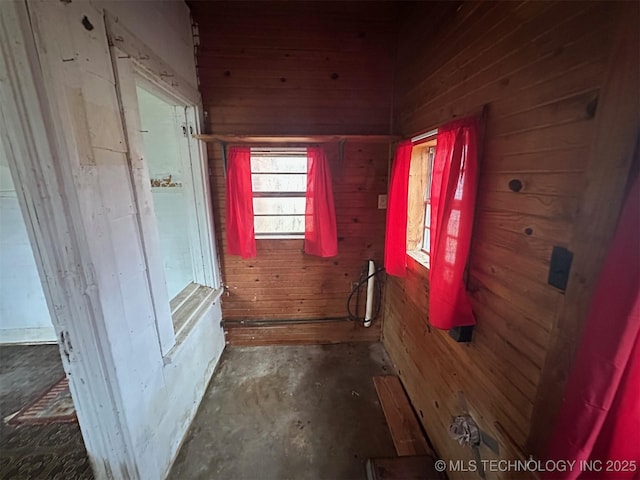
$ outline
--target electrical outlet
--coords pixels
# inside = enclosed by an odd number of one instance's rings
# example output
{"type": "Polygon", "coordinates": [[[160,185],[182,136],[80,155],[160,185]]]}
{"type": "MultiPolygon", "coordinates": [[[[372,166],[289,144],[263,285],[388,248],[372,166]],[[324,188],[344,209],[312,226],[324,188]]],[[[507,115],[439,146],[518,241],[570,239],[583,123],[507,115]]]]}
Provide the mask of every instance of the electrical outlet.
{"type": "Polygon", "coordinates": [[[387,207],[388,198],[387,194],[379,194],[378,197],[378,209],[386,209],[387,207]]]}

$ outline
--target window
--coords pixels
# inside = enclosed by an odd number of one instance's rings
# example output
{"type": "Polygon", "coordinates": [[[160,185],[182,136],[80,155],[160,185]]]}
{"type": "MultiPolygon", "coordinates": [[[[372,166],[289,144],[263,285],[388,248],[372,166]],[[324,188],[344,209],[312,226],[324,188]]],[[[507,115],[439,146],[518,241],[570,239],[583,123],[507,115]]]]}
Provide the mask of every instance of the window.
{"type": "Polygon", "coordinates": [[[423,230],[422,251],[429,255],[430,247],[430,234],[431,212],[431,188],[433,164],[436,146],[435,147],[435,139],[432,145],[427,146],[426,150],[427,176],[424,197],[425,213],[423,223],[423,230]]]}
{"type": "Polygon", "coordinates": [[[403,277],[407,276],[407,254],[428,268],[429,292],[429,322],[435,327],[443,329],[476,324],[471,306],[466,294],[464,279],[470,250],[478,177],[478,138],[481,125],[480,117],[474,116],[452,121],[436,130],[399,143],[392,166],[387,215],[385,250],[385,268],[389,275],[403,277]],[[436,222],[425,221],[429,217],[436,222]]]}
{"type": "Polygon", "coordinates": [[[436,140],[434,136],[427,138],[424,142],[414,146],[412,152],[408,186],[407,246],[407,253],[427,267],[430,265],[430,243],[431,187],[433,163],[436,149],[436,140]]]}
{"type": "Polygon", "coordinates": [[[169,82],[153,72],[166,71],[166,66],[152,55],[139,60],[132,52],[138,51],[124,41],[121,46],[132,49],[130,53],[113,46],[117,92],[123,115],[129,157],[131,181],[135,202],[134,207],[139,229],[139,238],[131,238],[131,242],[139,242],[145,261],[144,266],[159,344],[163,356],[170,356],[173,349],[182,343],[209,305],[222,293],[216,255],[208,191],[206,158],[203,146],[194,136],[199,130],[200,97],[196,89],[183,82],[169,82]]]}
{"type": "Polygon", "coordinates": [[[203,232],[207,230],[205,214],[201,210],[203,193],[202,188],[203,179],[200,166],[200,158],[189,136],[195,124],[195,109],[138,83],[136,87],[141,127],[141,131],[151,196],[154,209],[159,247],[167,290],[173,313],[181,299],[197,289],[195,284],[214,286],[215,280],[209,267],[203,232]]]}
{"type": "Polygon", "coordinates": [[[193,233],[198,231],[194,192],[192,178],[193,174],[186,135],[183,131],[187,124],[186,107],[178,105],[173,105],[157,95],[138,85],[137,92],[141,123],[141,129],[153,203],[164,270],[169,298],[172,299],[188,285],[197,280],[196,264],[197,260],[198,240],[193,233]]]}
{"type": "Polygon", "coordinates": [[[135,88],[140,125],[139,135],[141,151],[144,159],[145,174],[140,176],[141,203],[153,203],[153,219],[145,215],[143,242],[149,262],[149,273],[155,304],[156,314],[167,315],[173,331],[166,333],[162,345],[165,354],[174,343],[171,337],[176,338],[196,316],[198,302],[211,296],[219,281],[214,261],[207,208],[204,170],[199,146],[192,136],[197,124],[195,107],[151,83],[136,77],[135,88]]]}
{"type": "Polygon", "coordinates": [[[233,146],[228,149],[225,216],[227,248],[228,254],[251,258],[257,255],[256,238],[304,238],[304,250],[307,254],[328,257],[337,255],[337,233],[331,174],[323,147],[268,149],[252,149],[248,147],[233,146]]]}
{"type": "Polygon", "coordinates": [[[307,177],[307,148],[251,148],[251,168],[253,191],[254,219],[255,234],[257,239],[278,238],[304,238],[307,177]]]}

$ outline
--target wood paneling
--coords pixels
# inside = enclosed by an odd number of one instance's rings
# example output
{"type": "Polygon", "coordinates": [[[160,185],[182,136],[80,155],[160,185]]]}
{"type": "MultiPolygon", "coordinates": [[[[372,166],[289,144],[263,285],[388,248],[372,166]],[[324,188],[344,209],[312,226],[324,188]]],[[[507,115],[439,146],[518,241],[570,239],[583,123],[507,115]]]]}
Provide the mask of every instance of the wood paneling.
{"type": "MultiPolygon", "coordinates": [[[[592,146],[605,133],[596,127],[609,87],[604,82],[612,54],[617,21],[625,15],[621,6],[600,2],[466,2],[445,14],[436,36],[429,35],[429,21],[423,5],[417,3],[401,24],[394,101],[396,126],[403,137],[429,130],[458,116],[480,111],[486,103],[488,112],[468,281],[469,294],[478,323],[471,344],[457,344],[445,333],[428,326],[428,274],[422,266],[410,258],[407,278],[387,280],[383,340],[436,451],[445,459],[470,459],[470,452],[449,438],[447,430],[451,415],[462,414],[461,391],[469,410],[482,428],[500,441],[502,458],[523,458],[523,453],[540,455],[543,435],[549,433],[554,417],[543,406],[558,402],[563,379],[556,376],[547,356],[551,345],[575,344],[578,334],[572,318],[571,338],[558,342],[557,317],[566,309],[566,295],[546,283],[552,246],[561,245],[582,254],[581,261],[594,266],[583,245],[591,245],[584,237],[601,238],[592,233],[595,226],[578,225],[586,194],[605,172],[620,162],[600,150],[600,167],[593,166],[592,146]],[[538,438],[535,447],[530,440],[534,412],[538,438]],[[520,192],[513,192],[508,185],[515,178],[524,184],[520,192]],[[552,399],[538,388],[551,389],[552,399]]],[[[607,205],[599,195],[599,213],[615,220],[620,204],[607,205]]],[[[625,173],[618,170],[610,184],[623,185],[625,173]]],[[[587,294],[573,299],[582,306],[568,308],[574,313],[585,305],[587,294]]],[[[620,87],[634,102],[629,80],[620,87]]],[[[628,134],[623,140],[625,153],[633,143],[628,134]]],[[[509,477],[509,473],[487,472],[489,477],[509,477]]],[[[482,458],[492,458],[492,453],[483,447],[482,458]]],[[[564,354],[562,368],[564,373],[570,363],[564,354]]],[[[606,117],[610,129],[619,121],[606,117]]],[[[637,124],[630,113],[625,123],[637,124]]]]}
{"type": "MultiPolygon", "coordinates": [[[[408,277],[388,279],[385,292],[383,338],[407,391],[438,453],[446,459],[471,459],[470,452],[447,437],[450,416],[469,411],[485,431],[499,439],[502,458],[536,454],[546,431],[532,432],[532,423],[552,425],[553,417],[543,407],[556,404],[571,355],[549,355],[576,340],[579,323],[576,319],[588,298],[588,289],[579,290],[573,307],[567,308],[567,296],[546,283],[552,246],[574,247],[581,272],[597,272],[587,252],[592,245],[606,245],[606,235],[592,236],[583,208],[586,204],[606,229],[605,217],[616,219],[619,202],[607,203],[597,182],[610,161],[615,177],[606,188],[624,183],[624,172],[602,142],[604,127],[614,128],[619,120],[608,106],[605,120],[599,119],[611,86],[607,83],[618,22],[623,17],[637,18],[637,7],[607,2],[193,2],[191,6],[199,28],[198,65],[208,133],[233,136],[356,135],[417,134],[488,106],[475,225],[469,265],[468,288],[478,324],[471,344],[456,344],[446,333],[428,327],[428,277],[426,269],[409,257],[408,277]],[[569,336],[561,334],[558,322],[568,315],[569,336]],[[523,188],[516,193],[509,188],[510,180],[520,180],[523,188]],[[563,364],[556,370],[550,364],[557,357],[563,364]]],[[[342,157],[337,143],[325,143],[334,182],[340,254],[332,260],[306,256],[301,240],[259,240],[257,258],[245,260],[225,254],[224,175],[220,145],[209,143],[214,210],[223,277],[229,291],[222,301],[224,317],[229,320],[319,319],[344,316],[346,299],[367,258],[382,262],[386,211],[376,209],[378,195],[387,192],[389,148],[386,144],[347,138],[342,157]]],[[[273,323],[267,327],[228,327],[228,339],[243,344],[355,340],[373,337],[379,324],[364,332],[345,321],[329,332],[332,322],[292,326],[273,323]]],[[[481,447],[482,458],[497,458],[487,447],[481,447]]],[[[617,83],[634,103],[628,84],[617,83]]]]}
{"type": "Polygon", "coordinates": [[[346,301],[351,291],[353,283],[357,282],[367,259],[372,258],[379,264],[383,256],[386,210],[377,210],[377,195],[386,192],[388,156],[388,146],[383,144],[359,144],[347,142],[344,148],[344,161],[339,163],[337,145],[331,144],[326,146],[333,179],[338,235],[338,256],[331,258],[322,258],[304,254],[304,240],[257,240],[257,256],[249,260],[226,254],[224,178],[219,145],[210,144],[209,155],[213,162],[214,208],[217,234],[220,245],[222,276],[229,293],[222,299],[223,317],[227,320],[312,319],[347,316],[346,301]]]}
{"type": "Polygon", "coordinates": [[[578,344],[575,339],[579,337],[587,315],[589,303],[619,217],[618,213],[622,206],[633,168],[637,169],[640,155],[640,67],[640,32],[638,25],[640,10],[637,3],[628,3],[621,11],[616,40],[603,86],[593,142],[587,159],[585,188],[582,192],[570,243],[575,258],[564,302],[556,315],[551,336],[551,342],[537,395],[528,447],[533,451],[540,451],[544,449],[545,442],[551,433],[555,418],[559,411],[565,382],[569,376],[573,360],[578,344]]]}
{"type": "Polygon", "coordinates": [[[195,19],[199,26],[198,70],[209,132],[219,134],[390,134],[391,103],[397,7],[391,2],[271,2],[194,2],[190,4],[195,19]]]}
{"type": "MultiPolygon", "coordinates": [[[[320,141],[326,149],[333,179],[339,242],[337,257],[325,259],[304,254],[302,240],[257,240],[257,258],[244,260],[226,253],[225,208],[225,183],[220,144],[208,143],[215,219],[223,280],[229,293],[222,300],[223,318],[227,320],[313,319],[343,317],[347,316],[346,301],[368,258],[382,262],[386,211],[377,209],[378,194],[386,194],[390,137],[382,137],[391,133],[392,88],[397,6],[390,2],[313,2],[191,2],[190,6],[199,28],[198,71],[206,118],[206,131],[229,143],[273,136],[298,144],[305,140],[291,136],[308,136],[307,142],[320,141]],[[339,153],[338,140],[344,140],[343,155],[339,153]],[[379,137],[360,137],[356,135],[375,135],[379,137]]],[[[234,343],[256,344],[282,341],[308,343],[379,339],[380,325],[364,330],[338,322],[332,332],[326,324],[275,325],[267,327],[229,327],[227,339],[234,343]]]]}

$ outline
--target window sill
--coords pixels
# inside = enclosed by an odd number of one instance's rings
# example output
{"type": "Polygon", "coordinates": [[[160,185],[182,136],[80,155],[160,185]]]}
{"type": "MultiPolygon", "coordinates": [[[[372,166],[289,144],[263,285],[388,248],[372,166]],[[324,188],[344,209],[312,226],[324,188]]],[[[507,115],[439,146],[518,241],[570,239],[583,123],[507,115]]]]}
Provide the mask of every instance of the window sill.
{"type": "Polygon", "coordinates": [[[191,330],[211,307],[218,302],[224,290],[222,286],[216,289],[193,283],[189,283],[171,302],[171,309],[176,342],[163,358],[164,364],[170,364],[191,330]]]}
{"type": "Polygon", "coordinates": [[[408,256],[409,256],[428,271],[429,271],[429,257],[421,250],[414,250],[412,251],[408,251],[406,252],[408,256]]]}
{"type": "Polygon", "coordinates": [[[258,234],[254,236],[256,240],[304,240],[305,237],[304,234],[294,235],[260,235],[258,234]]]}

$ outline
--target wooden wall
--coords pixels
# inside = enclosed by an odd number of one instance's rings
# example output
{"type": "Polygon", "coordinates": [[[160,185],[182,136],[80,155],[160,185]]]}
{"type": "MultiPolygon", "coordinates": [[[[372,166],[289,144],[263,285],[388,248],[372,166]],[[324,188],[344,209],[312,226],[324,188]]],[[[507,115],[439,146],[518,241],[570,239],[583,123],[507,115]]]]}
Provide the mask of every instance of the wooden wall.
{"type": "Polygon", "coordinates": [[[393,63],[395,44],[395,7],[389,2],[194,2],[190,4],[194,18],[199,26],[198,71],[210,132],[237,134],[351,134],[390,133],[393,63]]]}
{"type": "MultiPolygon", "coordinates": [[[[251,260],[222,253],[221,258],[223,280],[228,289],[222,303],[224,321],[246,320],[321,319],[346,316],[346,300],[367,259],[372,258],[378,263],[382,262],[384,243],[385,210],[377,210],[377,195],[386,192],[388,155],[388,146],[380,143],[356,144],[347,142],[344,148],[344,160],[339,162],[337,145],[326,145],[333,181],[338,237],[338,256],[331,258],[323,258],[307,255],[303,252],[303,240],[257,240],[257,256],[251,260]]],[[[300,343],[330,343],[342,341],[375,340],[380,337],[380,321],[368,329],[357,329],[352,323],[332,322],[325,327],[311,324],[273,328],[258,327],[259,331],[226,327],[227,340],[232,343],[270,344],[282,341],[300,343]]],[[[226,234],[224,222],[224,178],[219,146],[210,147],[210,158],[214,159],[215,168],[212,180],[216,194],[214,201],[217,234],[222,252],[226,252],[226,234]]]]}
{"type": "MultiPolygon", "coordinates": [[[[540,408],[541,382],[554,384],[559,398],[564,377],[549,378],[548,352],[556,345],[558,320],[567,297],[547,283],[551,250],[555,244],[575,251],[581,240],[576,234],[593,162],[593,141],[603,137],[604,128],[597,126],[609,71],[615,67],[612,56],[616,26],[624,15],[619,4],[567,2],[466,2],[433,27],[423,4],[416,4],[406,12],[400,30],[395,91],[396,127],[405,136],[426,131],[454,118],[477,112],[486,104],[489,108],[469,272],[469,291],[478,324],[471,344],[457,344],[444,332],[428,327],[428,275],[424,268],[409,258],[409,275],[404,279],[390,278],[387,282],[383,339],[437,452],[446,459],[471,459],[471,452],[449,438],[447,428],[451,417],[468,409],[483,429],[499,440],[503,458],[540,453],[553,421],[554,410],[540,408]],[[519,179],[524,187],[516,194],[507,187],[510,180],[519,179]]],[[[615,220],[620,202],[612,200],[609,216],[615,220]]],[[[584,254],[574,259],[574,266],[592,261],[584,254]]],[[[493,458],[491,452],[482,447],[483,458],[493,458]]],[[[605,154],[599,163],[615,162],[605,154]]]]}
{"type": "MultiPolygon", "coordinates": [[[[395,46],[395,7],[389,3],[285,2],[194,2],[190,5],[199,28],[198,71],[206,116],[206,127],[210,133],[246,135],[389,134],[391,125],[393,58],[395,46]]],[[[336,142],[326,146],[333,179],[339,241],[339,256],[325,260],[303,254],[303,240],[257,240],[257,258],[246,260],[226,254],[224,214],[225,202],[224,175],[220,145],[209,143],[216,228],[220,248],[222,275],[228,291],[222,302],[223,316],[226,321],[250,320],[317,319],[345,316],[347,298],[367,259],[372,258],[378,263],[383,259],[385,210],[377,210],[377,195],[386,193],[389,144],[346,141],[342,160],[336,142]]],[[[365,330],[347,322],[332,322],[319,324],[226,328],[228,342],[246,344],[287,342],[306,343],[380,339],[380,322],[365,330]]]]}

